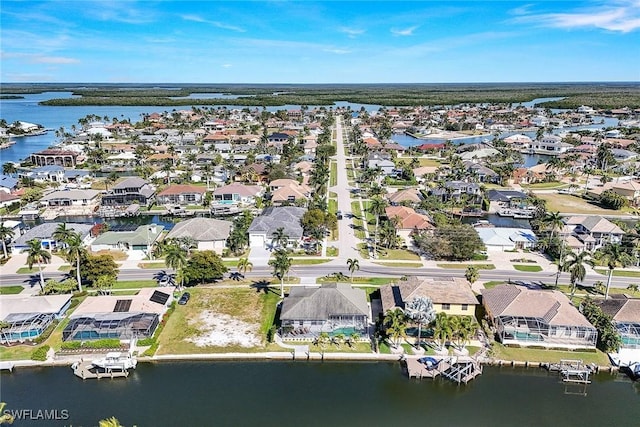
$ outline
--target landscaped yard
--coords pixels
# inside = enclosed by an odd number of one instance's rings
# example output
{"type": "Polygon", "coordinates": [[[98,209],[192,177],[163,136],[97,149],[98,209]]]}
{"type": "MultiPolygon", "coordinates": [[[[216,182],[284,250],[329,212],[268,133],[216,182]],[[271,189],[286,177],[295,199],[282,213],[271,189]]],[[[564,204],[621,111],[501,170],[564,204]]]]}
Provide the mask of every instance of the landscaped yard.
{"type": "Polygon", "coordinates": [[[159,261],[161,262],[143,262],[138,264],[138,267],[144,269],[152,269],[165,268],[167,267],[164,261],[159,261]]]}
{"type": "Polygon", "coordinates": [[[264,350],[267,332],[273,323],[278,297],[277,292],[248,289],[230,289],[194,288],[189,290],[191,298],[188,304],[183,306],[178,305],[166,325],[159,338],[160,345],[157,354],[210,353],[236,351],[247,352],[264,350]]]}
{"type": "MultiPolygon", "coordinates": [[[[613,274],[613,276],[622,277],[640,277],[640,271],[634,271],[622,270],[614,269],[613,274]]],[[[595,269],[596,272],[603,275],[607,275],[609,274],[609,270],[607,269],[595,269]]]]}
{"type": "Polygon", "coordinates": [[[7,286],[5,287],[0,287],[0,295],[4,295],[17,294],[21,293],[24,289],[24,287],[20,286],[7,286]]]}
{"type": "Polygon", "coordinates": [[[409,260],[411,261],[416,260],[420,260],[420,256],[415,253],[407,250],[399,249],[394,249],[378,248],[378,255],[377,259],[386,261],[399,260],[409,260]]]}
{"type": "Polygon", "coordinates": [[[436,265],[440,268],[451,269],[465,269],[469,266],[473,266],[480,270],[494,270],[496,267],[492,264],[485,264],[465,263],[444,263],[436,265]]]}
{"type": "Polygon", "coordinates": [[[411,262],[374,262],[375,264],[390,267],[398,267],[403,268],[401,267],[410,268],[416,268],[423,267],[423,263],[411,262]]]}
{"type": "Polygon", "coordinates": [[[36,266],[32,266],[34,267],[30,268],[27,266],[23,266],[25,267],[21,267],[15,272],[18,274],[30,274],[39,273],[39,268],[36,266]]]}
{"type": "MultiPolygon", "coordinates": [[[[428,166],[433,167],[437,167],[441,166],[441,162],[435,159],[420,157],[418,158],[421,167],[428,166]]],[[[399,157],[396,159],[405,161],[406,163],[410,163],[413,159],[412,157],[399,157]]]]}
{"type": "Polygon", "coordinates": [[[513,266],[516,270],[524,272],[539,272],[543,270],[541,266],[536,265],[522,264],[514,264],[513,266]]]}
{"type": "Polygon", "coordinates": [[[311,265],[322,264],[330,261],[332,260],[327,258],[319,259],[308,259],[292,258],[292,260],[291,264],[294,265],[311,265]]]}
{"type": "Polygon", "coordinates": [[[522,185],[521,184],[522,188],[529,189],[549,189],[566,187],[569,185],[568,184],[561,182],[557,181],[554,181],[550,182],[546,182],[536,183],[528,185],[522,185]]]}
{"type": "Polygon", "coordinates": [[[330,177],[330,181],[329,185],[332,186],[336,186],[337,184],[337,163],[335,162],[331,162],[330,177]]]}
{"type": "Polygon", "coordinates": [[[539,362],[558,363],[561,359],[580,360],[587,364],[594,363],[600,366],[607,366],[610,364],[608,356],[599,350],[595,352],[577,351],[565,351],[519,348],[507,347],[495,342],[492,352],[492,356],[497,359],[509,361],[518,361],[539,362]]]}
{"type": "Polygon", "coordinates": [[[621,211],[605,209],[595,204],[590,203],[586,200],[576,196],[553,193],[536,193],[537,197],[546,201],[546,209],[549,211],[557,211],[563,213],[594,214],[621,214],[625,212],[621,211]]]}

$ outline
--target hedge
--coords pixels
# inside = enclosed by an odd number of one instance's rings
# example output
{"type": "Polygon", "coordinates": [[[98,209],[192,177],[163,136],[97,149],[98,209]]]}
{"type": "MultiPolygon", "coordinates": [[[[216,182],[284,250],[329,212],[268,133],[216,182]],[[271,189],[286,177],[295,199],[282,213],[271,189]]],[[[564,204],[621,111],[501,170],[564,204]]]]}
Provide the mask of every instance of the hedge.
{"type": "Polygon", "coordinates": [[[44,330],[42,334],[41,334],[33,340],[36,344],[40,344],[47,340],[55,329],[59,323],[59,319],[54,319],[48,327],[44,330]]]}
{"type": "Polygon", "coordinates": [[[47,354],[51,346],[47,345],[43,345],[32,352],[31,356],[31,360],[38,361],[46,361],[47,357],[47,354]]]}

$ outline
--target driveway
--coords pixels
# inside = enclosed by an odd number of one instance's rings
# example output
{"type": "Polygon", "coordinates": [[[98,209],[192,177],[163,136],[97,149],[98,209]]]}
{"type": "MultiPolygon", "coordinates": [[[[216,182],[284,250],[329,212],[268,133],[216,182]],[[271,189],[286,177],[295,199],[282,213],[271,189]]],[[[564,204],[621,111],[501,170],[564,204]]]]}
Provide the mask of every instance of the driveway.
{"type": "Polygon", "coordinates": [[[261,246],[254,246],[256,247],[251,247],[248,258],[253,265],[253,267],[267,267],[271,254],[269,250],[261,246]]]}

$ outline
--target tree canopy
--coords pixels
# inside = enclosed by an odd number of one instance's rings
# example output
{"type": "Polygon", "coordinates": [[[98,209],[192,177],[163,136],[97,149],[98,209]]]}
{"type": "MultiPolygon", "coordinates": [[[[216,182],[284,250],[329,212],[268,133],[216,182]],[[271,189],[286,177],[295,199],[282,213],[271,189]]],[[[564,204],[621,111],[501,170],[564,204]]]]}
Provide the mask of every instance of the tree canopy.
{"type": "Polygon", "coordinates": [[[435,259],[441,259],[461,261],[466,260],[470,260],[476,253],[485,249],[485,246],[476,231],[471,225],[465,224],[453,225],[443,226],[435,230],[432,234],[422,233],[414,235],[414,241],[417,247],[429,254],[435,259]]]}
{"type": "Polygon", "coordinates": [[[219,255],[213,251],[209,250],[194,252],[183,268],[184,279],[186,286],[193,286],[199,283],[202,284],[220,279],[221,279],[228,270],[219,255]]]}

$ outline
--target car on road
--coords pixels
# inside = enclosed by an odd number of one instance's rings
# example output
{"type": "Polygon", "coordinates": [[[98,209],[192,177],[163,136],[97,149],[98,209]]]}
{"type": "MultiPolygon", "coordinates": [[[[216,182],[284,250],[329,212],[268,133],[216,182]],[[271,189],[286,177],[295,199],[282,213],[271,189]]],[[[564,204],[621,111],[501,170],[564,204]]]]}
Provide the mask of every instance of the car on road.
{"type": "Polygon", "coordinates": [[[188,292],[184,292],[180,298],[178,302],[179,305],[186,305],[190,298],[190,293],[188,292]]]}
{"type": "Polygon", "coordinates": [[[343,217],[343,215],[341,211],[339,210],[336,212],[336,216],[338,220],[341,220],[343,217]]]}

